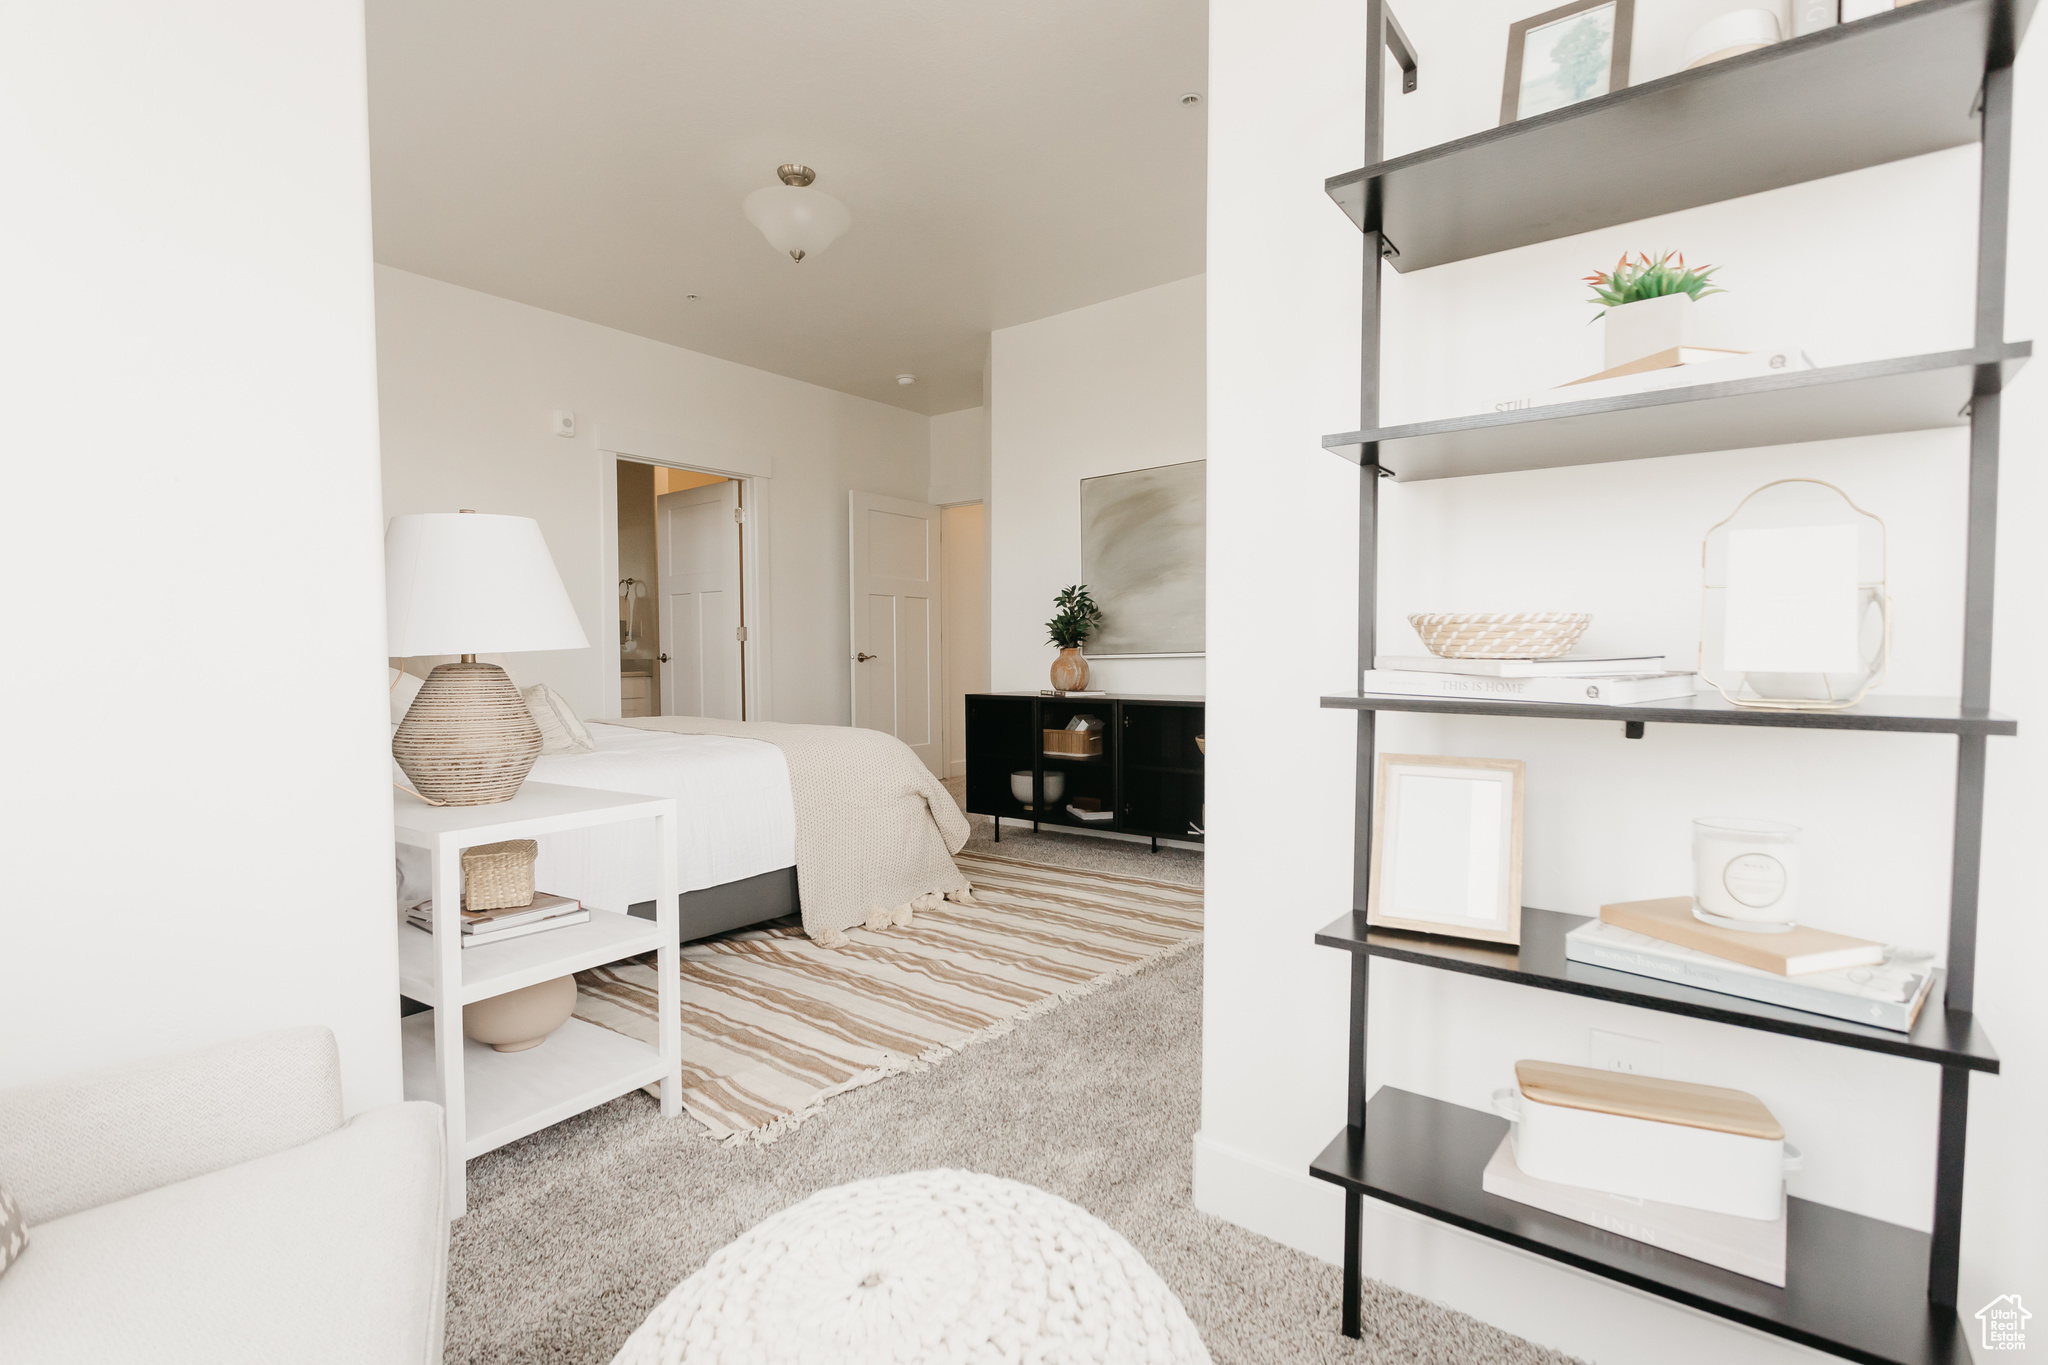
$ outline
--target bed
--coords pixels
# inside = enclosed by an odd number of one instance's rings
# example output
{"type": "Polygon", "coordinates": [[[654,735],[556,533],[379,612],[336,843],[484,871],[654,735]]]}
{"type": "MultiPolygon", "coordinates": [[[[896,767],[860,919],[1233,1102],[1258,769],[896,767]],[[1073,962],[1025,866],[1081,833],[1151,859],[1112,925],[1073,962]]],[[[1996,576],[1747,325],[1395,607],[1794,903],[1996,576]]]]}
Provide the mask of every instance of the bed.
{"type": "MultiPolygon", "coordinates": [[[[967,835],[964,816],[906,746],[879,732],[840,727],[710,721],[686,716],[588,723],[591,753],[542,755],[529,780],[674,797],[678,806],[676,871],[683,942],[798,912],[811,935],[828,940],[879,911],[902,912],[920,897],[965,890],[967,883],[950,861],[967,835]]],[[[535,885],[594,905],[654,916],[652,825],[639,823],[544,836],[541,840],[535,885]]],[[[401,900],[427,895],[425,857],[400,850],[401,900]]]]}

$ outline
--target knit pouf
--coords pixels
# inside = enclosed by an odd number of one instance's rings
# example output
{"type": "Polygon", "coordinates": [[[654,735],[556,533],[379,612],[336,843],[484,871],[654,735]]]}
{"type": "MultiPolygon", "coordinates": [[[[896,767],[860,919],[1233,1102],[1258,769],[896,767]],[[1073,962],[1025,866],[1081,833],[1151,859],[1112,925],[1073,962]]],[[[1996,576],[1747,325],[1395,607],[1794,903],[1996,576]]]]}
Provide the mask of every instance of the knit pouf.
{"type": "Polygon", "coordinates": [[[864,1180],[826,1190],[766,1220],[715,1254],[661,1303],[620,1350],[613,1365],[779,1365],[783,1362],[830,1362],[834,1365],[979,1365],[1013,1361],[1021,1365],[1207,1365],[1209,1354],[1179,1300],[1125,1239],[1091,1214],[1049,1193],[1012,1181],[952,1169],[864,1180]]]}

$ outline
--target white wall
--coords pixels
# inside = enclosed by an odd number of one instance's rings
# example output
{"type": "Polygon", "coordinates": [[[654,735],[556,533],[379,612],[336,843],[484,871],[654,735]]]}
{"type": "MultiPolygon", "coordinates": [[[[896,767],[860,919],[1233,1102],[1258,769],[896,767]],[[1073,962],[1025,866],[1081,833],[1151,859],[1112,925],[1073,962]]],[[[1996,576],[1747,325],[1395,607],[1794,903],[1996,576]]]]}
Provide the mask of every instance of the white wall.
{"type": "Polygon", "coordinates": [[[984,406],[936,416],[930,419],[930,483],[925,501],[941,506],[983,501],[987,498],[989,481],[990,439],[988,409],[984,406]]]}
{"type": "MultiPolygon", "coordinates": [[[[1320,185],[1360,161],[1363,7],[1348,0],[1216,1],[1211,7],[1209,437],[1211,498],[1210,623],[1262,619],[1261,649],[1220,654],[1209,675],[1211,772],[1203,1130],[1197,1142],[1197,1204],[1333,1261],[1341,1254],[1341,1197],[1304,1170],[1344,1121],[1346,962],[1310,935],[1350,906],[1353,718],[1316,708],[1317,694],[1353,691],[1357,469],[1317,450],[1320,433],[1356,427],[1360,239],[1320,185]]],[[[1483,400],[1597,371],[1600,340],[1578,278],[1627,250],[1681,248],[1692,261],[1721,263],[1729,294],[1702,305],[1728,334],[1756,345],[1800,337],[1823,364],[1969,344],[1977,153],[1960,150],[1400,277],[1388,271],[1384,419],[1393,422],[1476,409],[1483,400]],[[1910,243],[1895,228],[1898,204],[1912,204],[1910,243]]],[[[1382,487],[1381,642],[1414,647],[1404,613],[1432,609],[1576,609],[1595,614],[1589,647],[1694,652],[1700,536],[1753,487],[1790,474],[1833,480],[1889,522],[1896,625],[1890,692],[1951,694],[1958,688],[1966,437],[1955,431],[1382,487]]],[[[1890,940],[1944,946],[1954,740],[1659,725],[1627,742],[1613,725],[1386,715],[1383,750],[1516,757],[1528,762],[1525,903],[1588,914],[1605,901],[1685,892],[1690,817],[1715,811],[1780,817],[1806,828],[1815,924],[1890,940]]],[[[1925,1230],[1930,1218],[1937,1072],[1931,1067],[1383,962],[1372,973],[1370,1080],[1481,1108],[1518,1056],[1584,1062],[1594,1026],[1661,1041],[1670,1073],[1758,1093],[1809,1156],[1793,1193],[1925,1230]]],[[[2048,702],[2037,623],[2048,479],[2027,455],[2048,433],[2039,365],[2007,397],[1995,706],[2023,717],[2024,737],[1992,742],[1978,1005],[2007,1073],[1974,1083],[1962,1288],[1964,1318],[1997,1293],[2048,1294],[2039,1135],[2048,1123],[2048,1008],[2028,966],[2048,956],[2037,869],[2048,702]]],[[[1367,1200],[1367,1266],[1377,1276],[1577,1355],[1613,1363],[1820,1358],[1367,1200]]],[[[1408,0],[1400,15],[1422,58],[1418,93],[1390,96],[1389,156],[1491,125],[1507,26],[1527,4],[1408,0]]],[[[2042,187],[2044,62],[2038,33],[2021,66],[2012,240],[2017,261],[2048,225],[2042,187]]],[[[2024,339],[2048,320],[2043,285],[2022,267],[2013,277],[2007,335],[2024,339]]]]}
{"type": "MultiPolygon", "coordinates": [[[[1058,651],[1045,640],[1055,592],[1081,579],[1079,485],[1083,478],[1204,459],[1204,278],[1197,276],[996,332],[991,336],[991,468],[990,487],[991,677],[996,690],[1034,690],[1048,686],[1048,670],[1058,651]]],[[[1091,659],[1091,687],[1129,693],[1201,694],[1204,690],[1204,659],[1091,659]]]]}
{"type": "Polygon", "coordinates": [[[662,435],[664,461],[717,469],[772,469],[762,484],[765,523],[749,523],[765,553],[772,666],[767,720],[845,725],[850,719],[847,510],[849,489],[921,501],[929,486],[929,418],[398,270],[377,267],[377,350],[382,410],[385,510],[389,514],[461,507],[537,518],[594,647],[583,651],[514,656],[504,661],[520,682],[546,681],[585,716],[603,715],[603,700],[616,675],[616,576],[605,558],[603,431],[623,428],[662,435]],[[578,414],[577,437],[553,436],[549,416],[563,407],[578,414]]]}
{"type": "Polygon", "coordinates": [[[359,0],[220,0],[204,7],[80,0],[11,9],[0,57],[0,153],[11,209],[0,217],[0,248],[11,265],[0,367],[11,395],[0,548],[9,659],[0,694],[12,717],[0,834],[8,880],[0,922],[0,1087],[288,1024],[324,1023],[338,1034],[349,1108],[400,1099],[382,599],[363,21],[359,0]]]}

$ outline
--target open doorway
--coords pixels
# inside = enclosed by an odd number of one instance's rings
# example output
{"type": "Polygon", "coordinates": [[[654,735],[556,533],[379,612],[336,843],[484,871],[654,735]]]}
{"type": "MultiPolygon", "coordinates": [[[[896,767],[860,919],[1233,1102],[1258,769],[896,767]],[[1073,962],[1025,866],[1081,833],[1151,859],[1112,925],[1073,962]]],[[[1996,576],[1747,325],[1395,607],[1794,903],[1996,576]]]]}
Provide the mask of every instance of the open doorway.
{"type": "Polygon", "coordinates": [[[942,508],[941,562],[942,566],[942,642],[946,771],[942,776],[963,778],[966,771],[965,696],[989,689],[989,646],[987,620],[986,543],[984,505],[975,503],[942,508]]]}
{"type": "Polygon", "coordinates": [[[621,716],[690,715],[736,720],[747,719],[747,605],[744,587],[745,541],[744,481],[717,474],[620,459],[616,466],[619,628],[620,710],[621,716]]]}

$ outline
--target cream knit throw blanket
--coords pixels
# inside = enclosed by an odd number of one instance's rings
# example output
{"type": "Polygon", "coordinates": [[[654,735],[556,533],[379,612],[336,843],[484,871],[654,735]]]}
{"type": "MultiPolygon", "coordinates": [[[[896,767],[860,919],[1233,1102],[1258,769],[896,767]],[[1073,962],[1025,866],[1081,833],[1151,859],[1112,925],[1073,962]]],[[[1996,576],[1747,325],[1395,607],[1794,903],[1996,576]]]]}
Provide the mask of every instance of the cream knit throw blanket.
{"type": "Polygon", "coordinates": [[[859,728],[670,716],[605,722],[670,733],[717,735],[765,741],[782,749],[789,769],[795,817],[795,854],[803,923],[806,933],[828,947],[844,942],[844,929],[863,924],[875,929],[910,924],[914,908],[936,908],[945,899],[965,900],[969,884],[950,858],[968,839],[969,825],[949,793],[904,743],[883,732],[859,728]]]}

